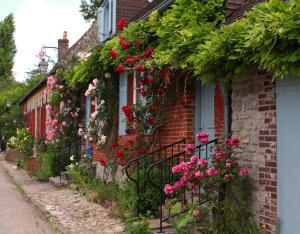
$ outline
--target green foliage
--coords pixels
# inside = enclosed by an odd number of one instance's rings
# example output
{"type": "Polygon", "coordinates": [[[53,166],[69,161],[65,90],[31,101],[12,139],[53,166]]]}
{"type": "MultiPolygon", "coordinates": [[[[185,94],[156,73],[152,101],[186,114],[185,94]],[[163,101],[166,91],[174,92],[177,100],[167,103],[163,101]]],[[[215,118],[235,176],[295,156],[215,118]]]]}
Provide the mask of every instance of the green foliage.
{"type": "Polygon", "coordinates": [[[300,9],[300,1],[288,1],[272,0],[267,2],[261,3],[255,6],[252,11],[248,13],[246,18],[229,25],[224,26],[220,29],[213,32],[207,35],[205,43],[199,45],[194,56],[191,60],[194,65],[195,73],[205,81],[219,79],[230,79],[236,75],[244,73],[250,67],[257,67],[274,73],[274,77],[283,78],[289,75],[300,76],[300,70],[298,64],[300,60],[300,53],[298,49],[300,41],[299,31],[300,25],[299,15],[300,9]]]}
{"type": "Polygon", "coordinates": [[[88,22],[97,18],[97,11],[100,6],[102,0],[81,0],[80,11],[83,16],[84,19],[88,22]]]}
{"type": "Polygon", "coordinates": [[[49,177],[53,176],[57,176],[59,173],[59,161],[58,154],[57,150],[56,150],[52,148],[48,148],[47,151],[43,152],[39,157],[39,161],[41,162],[41,167],[35,172],[35,176],[37,180],[42,181],[48,181],[49,177]]]}
{"type": "Polygon", "coordinates": [[[10,14],[1,22],[0,23],[0,59],[1,57],[0,64],[0,81],[2,85],[1,86],[0,90],[5,90],[7,86],[3,84],[7,84],[13,80],[12,75],[12,70],[14,62],[13,59],[16,52],[16,48],[14,40],[14,33],[15,29],[14,22],[14,18],[12,14],[10,14]]]}
{"type": "Polygon", "coordinates": [[[174,4],[171,5],[170,9],[165,11],[162,17],[155,19],[161,23],[155,32],[158,38],[157,46],[155,56],[156,63],[162,65],[169,65],[184,69],[189,68],[189,57],[195,56],[195,49],[197,45],[202,44],[206,36],[215,29],[224,17],[223,7],[224,5],[224,0],[210,0],[206,1],[188,0],[176,0],[174,4]]]}
{"type": "Polygon", "coordinates": [[[127,223],[126,227],[125,228],[125,232],[128,234],[151,234],[153,233],[149,226],[149,222],[144,219],[142,221],[136,222],[131,222],[127,223]]]}

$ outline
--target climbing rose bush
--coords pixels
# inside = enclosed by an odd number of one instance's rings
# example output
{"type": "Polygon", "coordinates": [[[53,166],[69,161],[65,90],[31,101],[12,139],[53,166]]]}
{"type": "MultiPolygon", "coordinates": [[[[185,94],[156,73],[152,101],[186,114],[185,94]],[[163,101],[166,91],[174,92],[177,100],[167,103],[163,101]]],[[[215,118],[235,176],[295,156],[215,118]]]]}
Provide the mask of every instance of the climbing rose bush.
{"type": "MultiPolygon", "coordinates": [[[[185,188],[191,188],[192,192],[196,193],[201,188],[205,187],[209,191],[213,191],[209,188],[215,188],[222,184],[223,184],[235,179],[240,176],[245,176],[249,174],[248,168],[242,168],[239,164],[239,158],[235,152],[239,146],[240,142],[239,138],[226,138],[224,141],[216,145],[214,149],[214,153],[206,159],[202,159],[192,153],[196,152],[194,144],[187,144],[185,148],[187,154],[191,156],[189,160],[180,162],[178,165],[173,166],[172,173],[176,174],[180,174],[181,178],[172,185],[168,184],[165,185],[164,190],[168,196],[178,190],[185,188]]],[[[203,144],[207,143],[209,135],[205,132],[201,132],[196,135],[198,141],[203,144]]]]}

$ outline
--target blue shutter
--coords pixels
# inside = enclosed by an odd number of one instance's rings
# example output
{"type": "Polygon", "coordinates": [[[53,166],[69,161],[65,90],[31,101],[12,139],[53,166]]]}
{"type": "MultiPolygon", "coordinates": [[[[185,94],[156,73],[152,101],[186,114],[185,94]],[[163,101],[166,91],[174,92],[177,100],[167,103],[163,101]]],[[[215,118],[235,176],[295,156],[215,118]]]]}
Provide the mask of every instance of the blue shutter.
{"type": "Polygon", "coordinates": [[[85,124],[86,130],[87,132],[87,128],[88,130],[90,124],[91,108],[91,98],[90,96],[86,96],[86,107],[85,105],[86,113],[85,124]]]}
{"type": "Polygon", "coordinates": [[[124,120],[125,118],[122,108],[123,106],[127,106],[128,87],[128,80],[127,73],[125,72],[121,73],[120,72],[119,83],[119,135],[125,135],[126,124],[124,120]]]}
{"type": "Polygon", "coordinates": [[[103,42],[104,40],[104,11],[103,7],[99,7],[101,8],[98,8],[98,20],[97,18],[98,24],[98,34],[100,42],[103,42]]]}

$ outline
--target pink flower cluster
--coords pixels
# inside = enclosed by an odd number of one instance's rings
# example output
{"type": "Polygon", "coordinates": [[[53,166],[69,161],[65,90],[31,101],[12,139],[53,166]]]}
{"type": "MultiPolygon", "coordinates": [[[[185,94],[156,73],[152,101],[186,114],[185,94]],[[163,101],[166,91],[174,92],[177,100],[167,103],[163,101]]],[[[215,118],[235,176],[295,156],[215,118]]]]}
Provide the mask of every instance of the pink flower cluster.
{"type": "MultiPolygon", "coordinates": [[[[190,184],[194,187],[195,187],[195,181],[199,182],[199,180],[203,179],[209,176],[214,176],[219,174],[220,172],[212,167],[208,167],[208,161],[206,160],[201,159],[196,156],[192,156],[189,162],[180,162],[179,164],[172,167],[172,173],[182,173],[182,177],[172,185],[168,184],[165,185],[164,190],[166,194],[171,194],[175,191],[183,188],[190,184]]],[[[196,187],[192,190],[196,191],[196,187]]]]}
{"type": "Polygon", "coordinates": [[[47,86],[45,92],[47,95],[51,96],[53,92],[54,89],[62,89],[65,87],[62,85],[57,84],[57,79],[53,76],[49,76],[47,79],[47,86]]]}
{"type": "Polygon", "coordinates": [[[185,148],[185,151],[188,152],[186,153],[190,155],[191,154],[195,151],[195,145],[193,144],[187,144],[185,148]]]}
{"type": "Polygon", "coordinates": [[[203,144],[207,143],[209,140],[208,141],[209,134],[206,132],[200,132],[197,134],[196,135],[197,140],[203,144]]]}
{"type": "Polygon", "coordinates": [[[228,147],[230,148],[239,147],[240,143],[240,139],[236,137],[232,137],[234,138],[228,138],[224,140],[224,144],[228,147]]]}

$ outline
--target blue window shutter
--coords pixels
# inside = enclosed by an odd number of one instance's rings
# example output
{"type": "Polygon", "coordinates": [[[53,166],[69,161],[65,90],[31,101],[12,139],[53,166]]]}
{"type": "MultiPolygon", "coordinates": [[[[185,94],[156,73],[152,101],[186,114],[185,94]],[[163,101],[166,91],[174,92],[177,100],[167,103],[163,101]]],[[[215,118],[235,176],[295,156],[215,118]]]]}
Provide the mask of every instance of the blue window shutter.
{"type": "Polygon", "coordinates": [[[112,25],[113,9],[113,5],[112,0],[109,0],[109,8],[108,12],[109,16],[108,19],[109,17],[108,24],[108,35],[110,36],[112,32],[112,25]]]}
{"type": "Polygon", "coordinates": [[[103,7],[99,7],[98,10],[98,20],[97,18],[98,26],[98,33],[100,42],[103,42],[104,40],[104,9],[103,7]]]}
{"type": "Polygon", "coordinates": [[[85,124],[86,130],[87,132],[87,128],[88,130],[90,124],[91,108],[91,98],[90,96],[86,96],[86,107],[85,105],[86,113],[85,124]]]}
{"type": "Polygon", "coordinates": [[[122,112],[122,107],[125,106],[127,106],[128,86],[128,77],[126,72],[122,72],[121,74],[120,72],[119,83],[119,135],[125,135],[126,124],[124,120],[125,118],[123,110],[122,112]]]}

